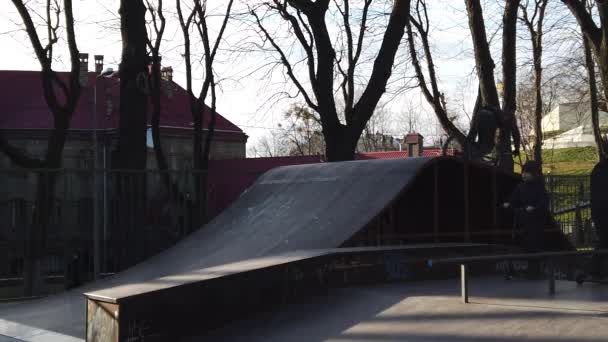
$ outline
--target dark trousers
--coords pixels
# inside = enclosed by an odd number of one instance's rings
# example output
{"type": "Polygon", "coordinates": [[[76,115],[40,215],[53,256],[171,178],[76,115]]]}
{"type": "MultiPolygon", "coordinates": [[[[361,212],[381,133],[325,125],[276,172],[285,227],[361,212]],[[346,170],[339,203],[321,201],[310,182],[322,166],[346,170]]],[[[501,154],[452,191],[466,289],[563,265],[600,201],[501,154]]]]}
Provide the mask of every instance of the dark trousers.
{"type": "MultiPolygon", "coordinates": [[[[606,256],[602,255],[594,255],[592,258],[592,275],[595,276],[600,277],[605,275],[604,266],[605,263],[604,260],[606,256]]],[[[598,239],[595,248],[598,249],[608,249],[608,232],[605,227],[597,226],[597,235],[598,239]]]]}

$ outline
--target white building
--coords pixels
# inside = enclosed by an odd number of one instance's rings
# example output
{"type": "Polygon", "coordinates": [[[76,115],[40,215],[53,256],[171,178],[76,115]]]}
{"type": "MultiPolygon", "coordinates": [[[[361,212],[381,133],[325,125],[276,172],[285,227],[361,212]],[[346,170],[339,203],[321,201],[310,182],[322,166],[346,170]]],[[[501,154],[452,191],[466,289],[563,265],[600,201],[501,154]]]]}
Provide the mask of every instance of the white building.
{"type": "MultiPolygon", "coordinates": [[[[549,113],[542,118],[542,129],[545,136],[552,135],[552,138],[546,138],[543,143],[544,148],[564,148],[575,147],[594,146],[595,142],[592,129],[591,112],[589,103],[564,103],[560,104],[549,113]]],[[[608,127],[608,112],[600,111],[599,115],[600,127],[608,127]]]]}

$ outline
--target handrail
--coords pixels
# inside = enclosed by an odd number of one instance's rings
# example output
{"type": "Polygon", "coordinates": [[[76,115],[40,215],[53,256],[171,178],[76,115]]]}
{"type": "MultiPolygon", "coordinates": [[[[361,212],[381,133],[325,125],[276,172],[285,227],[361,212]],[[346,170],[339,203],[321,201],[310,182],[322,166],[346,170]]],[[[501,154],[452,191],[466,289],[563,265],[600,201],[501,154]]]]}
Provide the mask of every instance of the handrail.
{"type": "MultiPolygon", "coordinates": [[[[427,259],[428,268],[438,264],[457,264],[460,266],[461,280],[461,297],[462,303],[469,303],[469,279],[468,264],[478,262],[498,261],[505,260],[532,259],[546,259],[566,257],[586,256],[593,255],[604,255],[608,254],[608,249],[599,249],[601,250],[579,251],[551,252],[529,253],[507,254],[470,257],[449,258],[437,259],[427,259]]],[[[550,262],[550,275],[548,280],[549,294],[554,296],[555,292],[555,272],[554,265],[550,262]]]]}
{"type": "Polygon", "coordinates": [[[529,253],[506,254],[470,257],[448,258],[432,260],[432,259],[427,260],[427,264],[430,267],[435,264],[448,264],[452,263],[465,264],[474,262],[491,261],[511,260],[516,259],[541,259],[555,257],[581,256],[592,255],[601,255],[608,254],[608,250],[604,249],[599,250],[575,251],[551,252],[529,253]]]}

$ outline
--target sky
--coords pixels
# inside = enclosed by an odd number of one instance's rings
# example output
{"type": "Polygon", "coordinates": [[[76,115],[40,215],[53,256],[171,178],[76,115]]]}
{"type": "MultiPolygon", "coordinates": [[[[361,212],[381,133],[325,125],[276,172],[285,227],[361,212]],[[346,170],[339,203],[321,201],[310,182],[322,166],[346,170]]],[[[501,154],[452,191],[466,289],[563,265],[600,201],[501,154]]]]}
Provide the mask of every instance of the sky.
{"type": "MultiPolygon", "coordinates": [[[[253,144],[262,136],[278,128],[284,112],[295,102],[304,103],[302,98],[277,100],[276,94],[278,90],[287,90],[294,94],[293,87],[285,78],[283,71],[277,68],[270,75],[265,65],[275,60],[276,55],[247,50],[257,44],[261,44],[261,40],[251,26],[251,16],[246,14],[246,5],[255,1],[236,0],[234,11],[236,18],[230,21],[214,67],[219,83],[217,108],[218,112],[242,128],[250,137],[248,145],[253,144]]],[[[429,2],[431,23],[431,41],[441,87],[451,105],[470,111],[474,102],[476,83],[473,57],[463,0],[434,0],[429,2]]],[[[117,70],[121,51],[118,10],[118,0],[75,0],[73,5],[76,22],[77,41],[80,52],[90,53],[90,70],[94,69],[92,55],[101,54],[105,55],[105,65],[117,70]]],[[[393,113],[394,124],[390,133],[396,136],[405,134],[406,126],[403,122],[409,119],[408,112],[417,113],[418,130],[428,137],[440,133],[435,117],[417,89],[404,92],[398,89],[403,80],[414,75],[404,59],[407,54],[405,38],[400,49],[401,66],[393,71],[394,88],[381,99],[388,110],[393,113]]],[[[0,44],[3,48],[0,54],[0,70],[39,70],[40,68],[13,4],[9,1],[1,1],[0,6],[0,44]]],[[[173,7],[174,2],[170,1],[165,10],[168,23],[161,49],[164,66],[172,66],[174,70],[174,79],[179,85],[185,86],[185,70],[182,55],[182,38],[173,7]]],[[[500,11],[486,9],[485,15],[488,22],[488,35],[492,36],[500,20],[500,11]]],[[[60,41],[58,59],[54,65],[55,70],[67,70],[65,43],[60,41]]],[[[210,0],[210,13],[220,13],[226,8],[223,0],[210,0]]],[[[219,26],[219,15],[209,19],[214,33],[219,26]]],[[[200,84],[197,80],[198,67],[194,72],[194,89],[200,89],[200,84]]],[[[36,2],[41,0],[31,0],[30,4],[39,10],[43,8],[36,2]]],[[[370,46],[370,54],[376,51],[370,46]]]]}

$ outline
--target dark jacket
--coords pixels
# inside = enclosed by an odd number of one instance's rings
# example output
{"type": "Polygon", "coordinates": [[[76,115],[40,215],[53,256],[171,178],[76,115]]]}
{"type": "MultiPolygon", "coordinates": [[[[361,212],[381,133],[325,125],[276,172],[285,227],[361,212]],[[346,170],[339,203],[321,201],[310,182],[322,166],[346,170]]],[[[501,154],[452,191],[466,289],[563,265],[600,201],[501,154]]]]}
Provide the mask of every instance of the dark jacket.
{"type": "Polygon", "coordinates": [[[591,176],[591,199],[592,217],[596,225],[605,226],[608,224],[608,161],[602,161],[593,168],[591,176]]]}
{"type": "Polygon", "coordinates": [[[535,250],[541,249],[543,230],[549,214],[549,200],[542,179],[529,182],[521,182],[516,188],[511,197],[510,202],[511,206],[515,212],[515,217],[518,229],[522,230],[522,241],[526,249],[535,250]],[[533,212],[527,212],[526,209],[529,206],[534,207],[533,212]]]}
{"type": "Polygon", "coordinates": [[[608,248],[608,161],[603,160],[594,167],[591,176],[591,215],[596,227],[600,244],[599,248],[608,248]]]}

